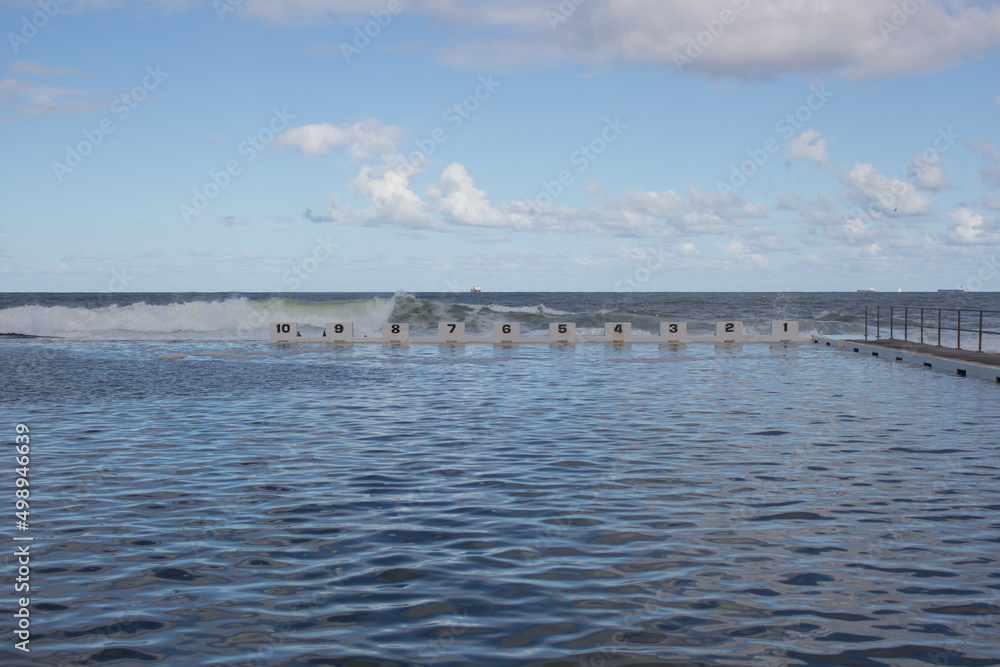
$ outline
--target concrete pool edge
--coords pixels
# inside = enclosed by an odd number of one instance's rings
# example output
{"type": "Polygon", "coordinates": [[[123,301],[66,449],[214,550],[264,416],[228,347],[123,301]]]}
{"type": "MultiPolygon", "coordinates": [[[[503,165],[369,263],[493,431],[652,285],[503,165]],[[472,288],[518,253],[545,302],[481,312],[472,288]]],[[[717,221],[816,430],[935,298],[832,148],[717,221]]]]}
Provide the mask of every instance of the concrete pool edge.
{"type": "Polygon", "coordinates": [[[945,372],[961,377],[974,377],[1000,384],[1000,355],[954,350],[893,339],[870,341],[831,336],[813,335],[814,344],[824,345],[842,351],[852,352],[864,356],[899,362],[945,372]]]}

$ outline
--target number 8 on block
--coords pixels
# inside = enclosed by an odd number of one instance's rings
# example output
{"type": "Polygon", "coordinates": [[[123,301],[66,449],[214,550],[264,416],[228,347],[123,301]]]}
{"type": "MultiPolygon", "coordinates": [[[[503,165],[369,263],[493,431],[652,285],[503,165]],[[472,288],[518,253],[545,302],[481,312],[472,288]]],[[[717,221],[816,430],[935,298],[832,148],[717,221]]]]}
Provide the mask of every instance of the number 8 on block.
{"type": "Polygon", "coordinates": [[[382,327],[383,338],[388,342],[401,342],[409,338],[409,324],[384,324],[382,327]]]}

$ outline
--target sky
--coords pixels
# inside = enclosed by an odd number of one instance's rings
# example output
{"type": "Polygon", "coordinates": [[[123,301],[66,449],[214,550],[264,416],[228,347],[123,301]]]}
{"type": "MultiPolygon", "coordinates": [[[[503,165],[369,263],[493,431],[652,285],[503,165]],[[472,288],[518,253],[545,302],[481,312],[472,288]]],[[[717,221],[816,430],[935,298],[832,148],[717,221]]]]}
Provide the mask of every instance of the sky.
{"type": "Polygon", "coordinates": [[[477,284],[485,291],[925,291],[962,285],[969,290],[1000,290],[1000,2],[923,0],[163,0],[0,0],[0,290],[9,291],[463,292],[477,284]]]}

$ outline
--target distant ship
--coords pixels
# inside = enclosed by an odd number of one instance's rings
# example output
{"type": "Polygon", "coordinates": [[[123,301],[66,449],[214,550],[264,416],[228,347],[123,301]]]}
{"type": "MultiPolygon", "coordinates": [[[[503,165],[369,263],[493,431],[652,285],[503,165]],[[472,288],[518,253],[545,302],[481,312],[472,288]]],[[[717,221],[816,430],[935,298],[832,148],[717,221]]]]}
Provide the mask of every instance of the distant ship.
{"type": "Polygon", "coordinates": [[[870,288],[868,289],[857,289],[856,292],[859,293],[864,293],[875,292],[875,288],[870,288]]]}
{"type": "Polygon", "coordinates": [[[475,286],[471,288],[470,292],[473,293],[479,293],[482,291],[480,286],[475,286]]]}
{"type": "Polygon", "coordinates": [[[964,293],[964,286],[960,286],[956,289],[938,289],[937,292],[942,293],[964,293]]]}

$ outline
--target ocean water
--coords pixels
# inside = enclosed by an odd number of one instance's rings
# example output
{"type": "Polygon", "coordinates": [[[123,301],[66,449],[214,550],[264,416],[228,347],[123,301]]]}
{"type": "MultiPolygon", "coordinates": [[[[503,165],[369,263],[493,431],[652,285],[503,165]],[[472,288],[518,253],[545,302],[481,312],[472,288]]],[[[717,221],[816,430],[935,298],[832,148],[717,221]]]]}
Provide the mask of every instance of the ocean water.
{"type": "MultiPolygon", "coordinates": [[[[863,307],[875,294],[120,295],[4,295],[0,300],[0,401],[10,444],[18,422],[31,427],[30,530],[14,530],[14,452],[2,476],[11,508],[3,557],[3,665],[899,665],[1000,665],[1000,386],[808,345],[660,346],[281,346],[264,342],[268,320],[284,319],[319,328],[328,320],[352,320],[361,331],[395,320],[429,332],[440,318],[466,321],[470,333],[486,333],[495,321],[517,321],[530,331],[558,319],[598,330],[605,320],[626,320],[651,333],[660,319],[686,319],[708,332],[716,319],[738,318],[762,331],[771,319],[801,319],[803,333],[863,334],[863,307]],[[31,653],[14,649],[14,536],[31,536],[31,653]]],[[[893,305],[1000,309],[996,295],[891,295],[893,305]]]]}

